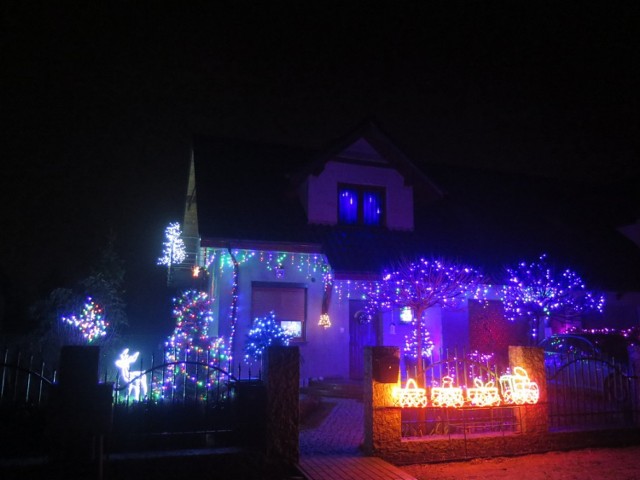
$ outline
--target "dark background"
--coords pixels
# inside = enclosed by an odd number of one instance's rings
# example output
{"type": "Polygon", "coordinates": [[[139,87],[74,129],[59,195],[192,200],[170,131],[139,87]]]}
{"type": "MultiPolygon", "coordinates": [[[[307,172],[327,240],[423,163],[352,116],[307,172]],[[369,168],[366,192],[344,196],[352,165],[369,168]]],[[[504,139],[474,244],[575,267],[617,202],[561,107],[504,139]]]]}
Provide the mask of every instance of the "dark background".
{"type": "Polygon", "coordinates": [[[4,1],[1,30],[2,192],[0,279],[9,303],[26,305],[58,286],[67,286],[88,273],[88,265],[113,233],[126,264],[130,332],[151,332],[158,323],[168,325],[170,312],[165,269],[157,265],[166,224],[182,219],[192,135],[197,133],[321,148],[372,115],[428,175],[430,164],[477,166],[555,178],[594,186],[594,191],[616,191],[638,183],[640,18],[639,2],[495,2],[473,0],[433,2],[269,2],[133,2],[123,1],[71,3],[4,1]]]}

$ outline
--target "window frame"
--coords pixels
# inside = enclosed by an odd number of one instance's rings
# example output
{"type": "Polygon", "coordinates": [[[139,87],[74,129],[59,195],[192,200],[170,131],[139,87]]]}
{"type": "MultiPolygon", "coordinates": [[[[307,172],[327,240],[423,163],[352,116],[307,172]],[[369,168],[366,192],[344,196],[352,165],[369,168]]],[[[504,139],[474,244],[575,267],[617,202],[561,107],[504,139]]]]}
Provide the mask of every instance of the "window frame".
{"type": "Polygon", "coordinates": [[[298,344],[306,341],[306,332],[308,320],[308,287],[305,283],[281,282],[251,281],[251,326],[255,318],[260,315],[265,315],[269,312],[255,312],[254,289],[270,290],[287,289],[293,289],[300,290],[303,297],[303,318],[299,320],[294,318],[278,318],[278,313],[276,309],[268,309],[271,310],[276,310],[276,320],[280,326],[282,321],[301,321],[301,335],[298,337],[291,337],[289,342],[298,344]]]}
{"type": "Polygon", "coordinates": [[[387,208],[386,201],[386,188],[382,186],[367,185],[346,183],[338,183],[337,188],[337,224],[343,226],[381,228],[386,227],[386,212],[387,208]],[[342,220],[341,209],[341,199],[342,193],[346,190],[352,190],[356,192],[358,202],[356,219],[356,223],[347,223],[342,220]],[[380,220],[378,224],[373,224],[365,223],[364,218],[364,198],[366,193],[374,193],[380,195],[380,202],[382,209],[380,216],[380,220]]]}

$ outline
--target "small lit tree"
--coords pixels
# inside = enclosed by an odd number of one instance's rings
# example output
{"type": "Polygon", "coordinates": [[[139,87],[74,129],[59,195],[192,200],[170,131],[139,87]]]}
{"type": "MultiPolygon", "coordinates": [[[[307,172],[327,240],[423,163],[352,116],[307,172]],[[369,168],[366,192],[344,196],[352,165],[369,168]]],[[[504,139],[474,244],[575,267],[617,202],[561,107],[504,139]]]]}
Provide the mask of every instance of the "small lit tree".
{"type": "MultiPolygon", "coordinates": [[[[413,328],[410,335],[405,336],[405,344],[403,350],[405,357],[417,361],[419,357],[418,352],[418,328],[413,328]]],[[[431,357],[434,346],[434,344],[426,327],[426,325],[423,325],[422,353],[421,358],[424,362],[424,359],[431,357]]]]}
{"type": "Polygon", "coordinates": [[[271,311],[267,316],[261,318],[259,317],[255,319],[252,328],[248,333],[245,348],[245,359],[260,362],[266,349],[270,346],[287,346],[289,343],[289,336],[276,320],[275,312],[271,311]]]}
{"type": "Polygon", "coordinates": [[[123,328],[128,324],[124,298],[124,282],[125,274],[124,263],[116,251],[115,237],[111,235],[106,246],[100,249],[91,265],[89,275],[79,280],[71,287],[58,287],[32,305],[30,311],[33,319],[38,323],[37,336],[43,356],[48,359],[57,357],[61,346],[69,344],[80,345],[89,343],[100,346],[103,351],[110,352],[115,346],[123,328]]]}
{"type": "MultiPolygon", "coordinates": [[[[468,292],[475,291],[478,283],[482,277],[476,269],[450,260],[440,259],[429,260],[421,258],[414,261],[403,260],[392,270],[383,272],[382,280],[373,285],[367,293],[369,311],[386,310],[396,307],[409,307],[413,313],[412,325],[415,330],[413,337],[408,339],[410,351],[421,352],[430,352],[429,346],[430,338],[425,323],[425,312],[433,306],[454,307],[468,292]]],[[[418,383],[424,384],[424,368],[423,361],[417,361],[418,383]]]]}
{"type": "Polygon", "coordinates": [[[167,281],[171,283],[171,266],[173,265],[182,263],[186,258],[186,248],[183,240],[181,237],[182,233],[180,225],[177,221],[169,224],[165,230],[165,240],[163,244],[163,250],[162,255],[158,260],[158,265],[167,265],[167,281]]]}
{"type": "Polygon", "coordinates": [[[100,339],[106,337],[109,324],[105,321],[102,307],[94,302],[92,298],[88,297],[84,303],[80,312],[74,312],[61,316],[61,322],[72,332],[68,338],[76,337],[79,341],[72,343],[85,344],[94,344],[100,339]]]}
{"type": "Polygon", "coordinates": [[[526,319],[531,323],[531,343],[535,345],[537,341],[538,331],[543,320],[545,327],[552,316],[569,319],[578,317],[589,311],[595,311],[602,312],[604,307],[604,296],[595,294],[585,288],[584,282],[574,271],[567,269],[558,271],[548,264],[546,254],[542,254],[536,262],[520,262],[517,266],[505,268],[507,278],[502,289],[501,297],[504,307],[505,315],[509,320],[526,319]]]}

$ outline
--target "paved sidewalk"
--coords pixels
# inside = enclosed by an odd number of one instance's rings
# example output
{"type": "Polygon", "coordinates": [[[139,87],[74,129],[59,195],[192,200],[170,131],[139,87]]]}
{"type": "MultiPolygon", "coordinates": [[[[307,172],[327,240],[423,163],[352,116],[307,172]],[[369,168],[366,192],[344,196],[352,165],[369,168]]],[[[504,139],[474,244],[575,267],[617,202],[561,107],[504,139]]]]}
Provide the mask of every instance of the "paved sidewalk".
{"type": "Polygon", "coordinates": [[[300,430],[300,453],[302,470],[308,479],[338,479],[361,480],[370,478],[399,479],[414,478],[427,480],[442,480],[456,478],[494,479],[499,478],[519,479],[524,478],[533,480],[579,478],[586,480],[609,478],[624,480],[640,480],[640,446],[630,446],[626,448],[599,448],[525,455],[516,457],[502,457],[436,464],[417,464],[397,468],[389,464],[366,466],[360,463],[372,457],[364,457],[361,447],[364,437],[363,403],[355,400],[327,397],[323,397],[323,402],[336,404],[318,428],[300,430]],[[386,471],[387,465],[393,470],[386,471]]]}
{"type": "Polygon", "coordinates": [[[328,397],[323,397],[322,402],[336,404],[319,427],[301,430],[299,435],[300,456],[327,455],[345,455],[363,456],[361,448],[364,438],[363,403],[353,399],[348,399],[328,397]]]}
{"type": "Polygon", "coordinates": [[[308,480],[415,480],[414,476],[377,457],[365,457],[362,451],[364,432],[363,403],[357,400],[328,397],[323,397],[322,401],[327,404],[332,403],[334,407],[318,427],[301,430],[299,434],[300,456],[300,470],[308,480]]]}

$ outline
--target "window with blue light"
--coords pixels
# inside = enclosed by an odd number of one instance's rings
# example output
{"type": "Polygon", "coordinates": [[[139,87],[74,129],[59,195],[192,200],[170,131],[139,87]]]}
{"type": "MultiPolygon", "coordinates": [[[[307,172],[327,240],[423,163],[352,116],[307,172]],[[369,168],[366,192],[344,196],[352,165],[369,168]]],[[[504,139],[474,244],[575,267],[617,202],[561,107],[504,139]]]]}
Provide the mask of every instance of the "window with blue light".
{"type": "Polygon", "coordinates": [[[358,194],[357,190],[349,188],[345,188],[340,191],[339,200],[339,223],[344,224],[353,225],[358,223],[358,194]]]}
{"type": "Polygon", "coordinates": [[[338,215],[339,223],[345,225],[383,226],[384,222],[384,188],[347,185],[340,185],[338,189],[339,194],[338,205],[339,210],[338,215]]]}

